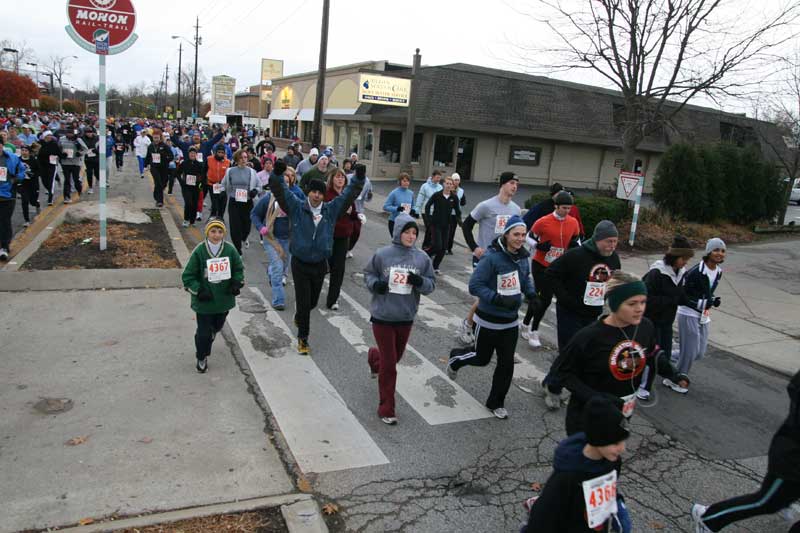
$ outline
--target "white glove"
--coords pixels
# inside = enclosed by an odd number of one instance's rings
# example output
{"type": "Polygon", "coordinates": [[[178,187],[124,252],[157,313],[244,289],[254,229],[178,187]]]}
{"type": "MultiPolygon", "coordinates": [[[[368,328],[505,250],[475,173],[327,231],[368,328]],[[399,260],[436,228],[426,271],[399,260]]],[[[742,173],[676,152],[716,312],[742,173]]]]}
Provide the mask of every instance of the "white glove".
{"type": "Polygon", "coordinates": [[[362,213],[358,213],[358,218],[362,224],[365,224],[367,219],[366,220],[366,216],[362,213]]]}

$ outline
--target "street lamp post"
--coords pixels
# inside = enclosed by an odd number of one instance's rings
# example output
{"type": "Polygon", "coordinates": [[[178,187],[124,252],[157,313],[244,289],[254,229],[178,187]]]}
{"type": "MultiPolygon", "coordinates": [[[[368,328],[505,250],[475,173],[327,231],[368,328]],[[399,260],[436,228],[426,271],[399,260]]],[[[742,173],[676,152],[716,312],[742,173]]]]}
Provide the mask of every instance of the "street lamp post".
{"type": "MultiPolygon", "coordinates": [[[[64,113],[63,102],[63,66],[59,74],[59,95],[60,113],[62,114],[64,113]]],[[[78,56],[73,55],[63,59],[71,58],[78,59],[78,56]]]]}
{"type": "Polygon", "coordinates": [[[2,51],[7,52],[15,54],[15,70],[16,74],[19,74],[19,53],[17,49],[9,48],[3,48],[2,51]]]}
{"type": "Polygon", "coordinates": [[[27,65],[36,67],[35,68],[35,76],[37,89],[39,89],[38,70],[38,65],[37,63],[27,62],[27,65]]]}
{"type": "Polygon", "coordinates": [[[197,96],[197,86],[198,64],[198,53],[199,45],[202,45],[202,39],[199,35],[199,16],[196,20],[194,42],[193,42],[186,38],[178,35],[172,35],[171,39],[182,39],[186,41],[194,47],[195,51],[194,72],[193,89],[192,117],[196,118],[198,113],[197,96]]]}
{"type": "Polygon", "coordinates": [[[182,64],[182,41],[179,45],[179,60],[177,80],[177,96],[176,115],[178,119],[179,123],[182,117],[181,106],[181,84],[182,70],[181,72],[182,64]]]}

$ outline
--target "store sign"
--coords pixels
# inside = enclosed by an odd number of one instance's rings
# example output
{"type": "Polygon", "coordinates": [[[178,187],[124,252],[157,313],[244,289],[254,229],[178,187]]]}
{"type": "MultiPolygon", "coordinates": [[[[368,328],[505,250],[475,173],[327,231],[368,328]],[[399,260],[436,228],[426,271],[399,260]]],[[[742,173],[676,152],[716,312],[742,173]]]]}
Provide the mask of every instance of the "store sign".
{"type": "Polygon", "coordinates": [[[66,28],[68,35],[80,46],[90,52],[104,55],[120,53],[130,47],[136,41],[137,36],[134,32],[136,21],[136,14],[131,0],[68,0],[67,5],[69,24],[66,28]]]}
{"type": "Polygon", "coordinates": [[[233,113],[235,101],[235,79],[231,77],[222,75],[224,76],[214,76],[212,79],[212,91],[211,114],[216,115],[224,115],[233,113]]]}
{"type": "Polygon", "coordinates": [[[538,166],[540,163],[542,149],[540,147],[526,146],[511,146],[509,154],[509,164],[513,165],[534,166],[538,166]]]}
{"type": "Polygon", "coordinates": [[[287,86],[280,91],[280,95],[279,99],[280,103],[280,109],[291,109],[292,99],[292,91],[291,87],[287,86]]]}
{"type": "Polygon", "coordinates": [[[359,102],[393,106],[408,107],[410,95],[411,80],[370,74],[361,74],[360,79],[358,99],[359,102]]]}
{"type": "Polygon", "coordinates": [[[261,84],[271,83],[275,79],[283,77],[283,60],[268,59],[262,58],[261,65],[261,84]]]}

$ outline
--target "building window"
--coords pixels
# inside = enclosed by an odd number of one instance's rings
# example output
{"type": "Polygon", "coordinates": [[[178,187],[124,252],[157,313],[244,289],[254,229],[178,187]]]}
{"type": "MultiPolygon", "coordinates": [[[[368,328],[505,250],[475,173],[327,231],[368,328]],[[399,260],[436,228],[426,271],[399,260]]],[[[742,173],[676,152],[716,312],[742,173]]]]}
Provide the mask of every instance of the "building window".
{"type": "Polygon", "coordinates": [[[511,146],[509,154],[509,164],[513,165],[534,166],[539,166],[540,162],[542,149],[540,147],[530,146],[511,146]]]}
{"type": "Polygon", "coordinates": [[[422,149],[423,133],[415,133],[413,139],[412,148],[411,163],[419,163],[422,149]]]}
{"type": "Polygon", "coordinates": [[[302,121],[302,142],[310,143],[312,139],[313,121],[302,121]]]}
{"type": "Polygon", "coordinates": [[[434,167],[454,167],[454,155],[456,138],[454,136],[438,135],[437,134],[434,146],[433,163],[434,167]]]}
{"type": "Polygon", "coordinates": [[[345,124],[341,124],[335,127],[335,137],[334,141],[336,154],[343,154],[346,148],[346,135],[347,129],[345,124]]]}
{"type": "Polygon", "coordinates": [[[402,140],[402,131],[385,130],[381,130],[379,148],[378,161],[385,163],[399,163],[400,155],[402,140]]]}
{"type": "Polygon", "coordinates": [[[296,121],[280,120],[282,121],[273,121],[275,128],[275,136],[279,138],[283,138],[290,139],[297,135],[297,125],[296,121]]]}
{"type": "Polygon", "coordinates": [[[359,148],[363,149],[364,148],[359,146],[360,138],[359,133],[359,129],[356,127],[352,127],[350,130],[350,144],[349,153],[357,153],[361,159],[363,158],[363,154],[359,152],[359,148]]]}
{"type": "Polygon", "coordinates": [[[368,127],[365,131],[365,137],[363,142],[363,146],[359,154],[359,158],[369,161],[372,157],[373,147],[373,129],[368,127]]]}

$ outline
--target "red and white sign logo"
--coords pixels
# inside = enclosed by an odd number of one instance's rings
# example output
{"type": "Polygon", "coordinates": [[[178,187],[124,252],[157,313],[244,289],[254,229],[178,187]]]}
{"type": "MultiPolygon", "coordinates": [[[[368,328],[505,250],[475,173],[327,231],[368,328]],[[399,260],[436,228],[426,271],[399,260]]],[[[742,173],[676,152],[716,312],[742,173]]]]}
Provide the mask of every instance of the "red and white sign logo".
{"type": "Polygon", "coordinates": [[[99,35],[104,35],[107,31],[107,41],[108,53],[112,54],[122,52],[135,42],[137,37],[134,33],[136,21],[136,15],[132,0],[68,0],[67,11],[70,24],[67,28],[67,32],[81,47],[92,52],[96,52],[96,41],[99,35]]]}

